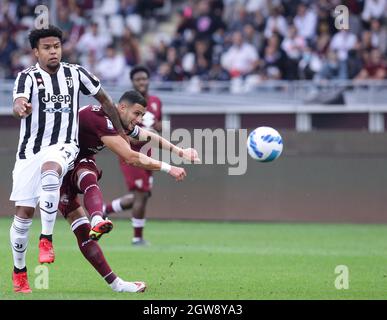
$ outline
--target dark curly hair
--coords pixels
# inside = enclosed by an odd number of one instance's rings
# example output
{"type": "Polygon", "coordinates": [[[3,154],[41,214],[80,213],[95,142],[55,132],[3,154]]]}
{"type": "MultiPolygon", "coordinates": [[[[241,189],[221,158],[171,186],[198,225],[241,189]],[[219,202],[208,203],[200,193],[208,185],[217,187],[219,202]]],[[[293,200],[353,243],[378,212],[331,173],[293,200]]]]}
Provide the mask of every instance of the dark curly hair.
{"type": "Polygon", "coordinates": [[[139,72],[145,72],[147,74],[148,78],[150,77],[150,73],[149,69],[145,66],[141,65],[137,65],[133,67],[130,72],[130,79],[133,80],[134,75],[139,72]]]}
{"type": "Polygon", "coordinates": [[[49,25],[49,27],[45,29],[44,28],[40,29],[33,29],[29,34],[29,38],[30,44],[32,49],[37,48],[39,40],[42,38],[51,37],[57,37],[59,38],[61,42],[63,37],[62,32],[58,27],[51,25],[49,25]]]}

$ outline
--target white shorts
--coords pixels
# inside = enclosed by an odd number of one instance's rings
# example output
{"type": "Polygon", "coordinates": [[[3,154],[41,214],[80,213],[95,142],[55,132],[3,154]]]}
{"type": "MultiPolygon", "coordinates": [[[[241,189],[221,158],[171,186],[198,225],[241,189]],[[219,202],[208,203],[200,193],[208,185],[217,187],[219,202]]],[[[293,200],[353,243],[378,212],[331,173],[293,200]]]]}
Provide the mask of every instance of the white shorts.
{"type": "Polygon", "coordinates": [[[62,174],[60,178],[62,179],[67,172],[73,169],[74,163],[80,149],[75,144],[57,144],[46,147],[30,158],[26,159],[17,159],[12,175],[13,175],[13,185],[10,200],[15,202],[15,206],[26,206],[35,208],[39,200],[41,189],[41,166],[46,162],[50,161],[58,163],[62,169],[62,174]]]}

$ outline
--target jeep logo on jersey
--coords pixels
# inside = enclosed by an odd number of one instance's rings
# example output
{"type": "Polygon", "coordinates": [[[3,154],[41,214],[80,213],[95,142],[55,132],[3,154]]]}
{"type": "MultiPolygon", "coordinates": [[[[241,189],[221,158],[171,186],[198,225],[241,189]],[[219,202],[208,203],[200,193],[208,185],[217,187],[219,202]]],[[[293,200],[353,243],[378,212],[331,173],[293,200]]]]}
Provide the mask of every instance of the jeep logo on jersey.
{"type": "Polygon", "coordinates": [[[71,97],[69,94],[65,95],[60,94],[56,95],[52,95],[49,93],[46,94],[48,95],[41,100],[45,103],[53,102],[51,103],[60,103],[69,104],[71,101],[71,97]]]}

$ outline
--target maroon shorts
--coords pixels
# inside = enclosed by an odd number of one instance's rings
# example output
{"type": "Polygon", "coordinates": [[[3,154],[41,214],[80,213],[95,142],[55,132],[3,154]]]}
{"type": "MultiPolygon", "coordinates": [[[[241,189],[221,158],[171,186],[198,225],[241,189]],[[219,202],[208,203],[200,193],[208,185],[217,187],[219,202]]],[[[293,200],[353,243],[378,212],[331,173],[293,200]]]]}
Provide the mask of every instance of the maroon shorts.
{"type": "Polygon", "coordinates": [[[102,176],[102,171],[98,169],[94,160],[88,158],[84,158],[76,161],[76,162],[73,170],[67,173],[63,180],[62,185],[60,191],[60,201],[58,207],[64,217],[67,218],[67,215],[81,206],[78,194],[82,193],[79,189],[77,183],[77,172],[82,169],[86,169],[96,174],[98,181],[102,176]]]}
{"type": "Polygon", "coordinates": [[[132,166],[127,164],[122,160],[120,160],[120,164],[121,170],[124,176],[127,187],[129,191],[137,191],[146,192],[150,193],[152,189],[153,185],[153,178],[152,171],[132,166]]]}

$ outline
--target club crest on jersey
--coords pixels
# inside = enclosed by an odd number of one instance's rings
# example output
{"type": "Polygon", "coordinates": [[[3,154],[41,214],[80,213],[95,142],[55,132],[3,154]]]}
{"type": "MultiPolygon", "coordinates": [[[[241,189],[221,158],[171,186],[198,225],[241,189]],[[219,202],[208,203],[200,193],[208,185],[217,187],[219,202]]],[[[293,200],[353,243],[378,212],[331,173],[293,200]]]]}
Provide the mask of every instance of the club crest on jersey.
{"type": "Polygon", "coordinates": [[[73,81],[72,77],[66,77],[66,83],[69,88],[72,88],[73,86],[73,81]]]}
{"type": "Polygon", "coordinates": [[[37,81],[38,89],[45,89],[44,83],[42,78],[37,78],[37,81]]]}

